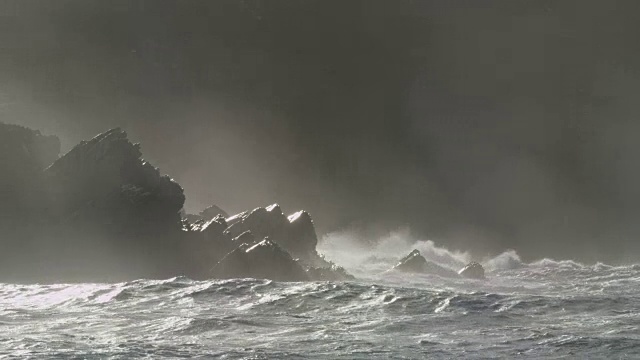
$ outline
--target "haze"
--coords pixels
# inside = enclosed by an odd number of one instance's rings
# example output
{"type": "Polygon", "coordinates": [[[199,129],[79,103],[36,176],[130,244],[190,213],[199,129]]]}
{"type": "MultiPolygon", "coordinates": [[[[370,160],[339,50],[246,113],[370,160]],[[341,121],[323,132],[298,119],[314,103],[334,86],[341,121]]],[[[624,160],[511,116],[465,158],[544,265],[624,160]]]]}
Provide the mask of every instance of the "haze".
{"type": "Polygon", "coordinates": [[[144,157],[184,186],[188,211],[196,212],[213,203],[231,213],[276,202],[290,209],[305,208],[313,215],[319,234],[355,228],[373,236],[408,225],[414,236],[480,255],[515,249],[525,258],[555,257],[597,261],[635,260],[640,252],[638,130],[640,49],[637,1],[172,1],[21,1],[0,3],[0,121],[28,126],[60,136],[65,151],[81,140],[119,125],[141,144],[144,157]]]}

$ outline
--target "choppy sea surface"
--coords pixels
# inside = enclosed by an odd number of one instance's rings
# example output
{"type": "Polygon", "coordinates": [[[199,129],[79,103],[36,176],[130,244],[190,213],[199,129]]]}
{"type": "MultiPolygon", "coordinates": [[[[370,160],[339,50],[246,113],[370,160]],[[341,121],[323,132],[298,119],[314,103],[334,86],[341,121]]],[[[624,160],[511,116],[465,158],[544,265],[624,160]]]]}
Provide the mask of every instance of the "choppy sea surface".
{"type": "Polygon", "coordinates": [[[336,250],[337,239],[324,243],[324,252],[335,261],[346,265],[359,279],[352,282],[324,282],[286,283],[255,279],[196,281],[181,277],[162,280],[140,280],[112,284],[96,283],[33,285],[0,284],[0,357],[22,359],[184,358],[255,359],[365,359],[540,358],[640,359],[640,265],[610,266],[605,264],[585,265],[571,261],[542,260],[528,264],[522,263],[513,251],[483,262],[488,271],[486,280],[447,279],[428,275],[413,275],[383,272],[397,260],[397,255],[417,246],[428,259],[453,268],[466,261],[466,255],[439,249],[429,242],[419,242],[406,247],[384,246],[368,251],[353,249],[336,250]]]}

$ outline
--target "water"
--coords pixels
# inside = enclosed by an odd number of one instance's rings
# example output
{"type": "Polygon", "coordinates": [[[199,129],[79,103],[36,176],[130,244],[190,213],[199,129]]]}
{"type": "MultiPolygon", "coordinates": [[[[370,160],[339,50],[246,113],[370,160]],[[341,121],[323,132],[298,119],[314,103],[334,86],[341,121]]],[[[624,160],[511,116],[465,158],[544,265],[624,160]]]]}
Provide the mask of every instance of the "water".
{"type": "Polygon", "coordinates": [[[342,359],[491,358],[640,358],[640,264],[615,267],[601,264],[587,266],[571,261],[544,260],[524,265],[513,251],[483,262],[489,271],[487,281],[439,278],[435,276],[380,273],[396,260],[395,254],[417,246],[430,259],[456,267],[468,254],[447,252],[426,241],[386,250],[384,242],[375,250],[354,252],[335,251],[335,243],[329,240],[323,243],[324,251],[335,260],[348,261],[352,272],[359,276],[358,282],[334,282],[282,283],[265,280],[243,279],[220,281],[195,281],[180,277],[163,280],[142,280],[113,284],[0,285],[0,357],[21,359],[64,358],[91,359],[174,358],[266,359],[289,358],[342,359]]]}

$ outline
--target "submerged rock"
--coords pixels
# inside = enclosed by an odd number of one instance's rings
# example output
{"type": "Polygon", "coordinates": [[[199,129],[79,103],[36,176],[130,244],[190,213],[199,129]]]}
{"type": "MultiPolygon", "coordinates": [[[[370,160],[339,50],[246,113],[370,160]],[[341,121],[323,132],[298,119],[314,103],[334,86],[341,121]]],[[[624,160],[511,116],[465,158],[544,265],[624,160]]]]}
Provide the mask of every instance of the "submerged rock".
{"type": "Polygon", "coordinates": [[[464,277],[472,279],[484,279],[485,277],[485,271],[482,265],[476,262],[471,262],[458,272],[458,274],[464,277]]]}
{"type": "Polygon", "coordinates": [[[219,278],[264,278],[279,281],[304,281],[309,279],[303,267],[278,245],[267,238],[253,245],[244,243],[239,246],[228,254],[214,266],[211,272],[212,276],[219,278]]]}
{"type": "Polygon", "coordinates": [[[431,274],[446,277],[457,277],[458,275],[455,271],[445,268],[432,262],[427,261],[420,253],[418,250],[414,249],[412,252],[400,260],[391,270],[413,273],[431,274]]]}

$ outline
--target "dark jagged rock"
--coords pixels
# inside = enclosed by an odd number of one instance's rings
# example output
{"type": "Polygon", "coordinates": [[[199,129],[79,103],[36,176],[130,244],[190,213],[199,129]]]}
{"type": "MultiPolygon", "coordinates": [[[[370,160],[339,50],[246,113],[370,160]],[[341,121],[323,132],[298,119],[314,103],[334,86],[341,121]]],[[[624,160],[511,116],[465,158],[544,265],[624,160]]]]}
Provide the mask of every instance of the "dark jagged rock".
{"type": "Polygon", "coordinates": [[[0,254],[0,281],[24,281],[32,278],[28,270],[36,274],[38,268],[42,266],[42,260],[50,254],[41,244],[47,242],[46,235],[51,223],[49,200],[43,170],[58,157],[60,150],[60,142],[56,136],[44,136],[38,131],[15,125],[0,123],[0,243],[2,247],[0,254]]]}
{"type": "Polygon", "coordinates": [[[256,238],[251,231],[245,231],[245,232],[236,237],[232,239],[233,242],[237,244],[241,244],[246,243],[244,244],[252,245],[256,243],[256,238]]]}
{"type": "Polygon", "coordinates": [[[28,273],[34,281],[62,280],[69,281],[112,281],[136,278],[164,278],[183,274],[195,279],[211,277],[211,268],[216,263],[214,275],[224,277],[260,277],[278,280],[348,280],[352,278],[345,270],[323,259],[316,251],[317,240],[313,222],[308,213],[302,211],[286,217],[277,204],[230,216],[216,206],[209,207],[199,215],[187,215],[183,209],[185,198],[181,187],[141,158],[140,146],[129,141],[125,132],[119,129],[110,130],[76,146],[58,159],[60,145],[59,140],[19,126],[0,124],[0,196],[0,235],[4,237],[4,251],[0,256],[0,274],[7,274],[9,270],[21,275],[12,280],[23,281],[28,273]]]}
{"type": "Polygon", "coordinates": [[[219,207],[215,205],[211,205],[199,213],[199,216],[204,219],[207,220],[211,219],[219,215],[220,215],[225,218],[229,217],[229,214],[219,207]]]}
{"type": "Polygon", "coordinates": [[[44,136],[38,131],[15,125],[0,123],[0,216],[0,221],[15,222],[14,217],[18,218],[26,216],[33,217],[42,216],[42,211],[46,209],[46,192],[44,188],[43,170],[58,158],[60,150],[60,141],[56,136],[44,136]]]}
{"type": "Polygon", "coordinates": [[[119,231],[138,233],[157,229],[164,231],[168,226],[178,230],[181,226],[179,211],[182,209],[185,199],[182,188],[170,178],[159,173],[158,169],[141,159],[140,146],[129,141],[125,132],[119,129],[113,129],[97,136],[91,140],[82,142],[47,168],[45,172],[55,208],[64,220],[77,219],[98,223],[119,231]]]}
{"type": "Polygon", "coordinates": [[[414,249],[412,252],[403,258],[395,265],[393,269],[406,272],[422,272],[423,266],[427,263],[426,259],[422,256],[418,250],[414,249]]]}
{"type": "Polygon", "coordinates": [[[192,224],[194,224],[201,221],[204,221],[204,217],[203,219],[201,216],[193,214],[189,214],[182,210],[180,214],[181,218],[185,220],[192,224]]]}
{"type": "Polygon", "coordinates": [[[58,159],[61,146],[59,139],[55,136],[48,136],[44,135],[39,131],[16,125],[0,123],[0,162],[5,176],[20,173],[28,169],[42,170],[58,159]]]}
{"type": "Polygon", "coordinates": [[[419,273],[436,275],[446,277],[458,277],[457,273],[451,270],[445,268],[432,262],[427,261],[420,253],[418,250],[414,249],[412,252],[400,260],[392,269],[393,270],[412,273],[419,273]]]}
{"type": "Polygon", "coordinates": [[[329,267],[313,267],[306,269],[309,280],[320,281],[350,281],[356,278],[351,275],[342,267],[333,264],[329,267]]]}
{"type": "Polygon", "coordinates": [[[249,230],[258,238],[268,237],[278,244],[287,251],[294,257],[299,259],[310,266],[318,267],[329,266],[318,254],[316,250],[317,242],[317,238],[312,220],[310,216],[307,212],[303,211],[298,212],[288,217],[285,216],[277,203],[264,208],[257,208],[250,212],[246,212],[239,214],[227,219],[229,227],[225,232],[231,237],[235,237],[248,230],[249,230]]]}
{"type": "MultiPolygon", "coordinates": [[[[256,237],[261,238],[268,236],[278,239],[284,237],[285,235],[286,218],[278,205],[272,205],[265,208],[261,207],[257,208],[241,217],[240,221],[230,224],[229,228],[225,231],[232,237],[235,237],[248,230],[252,231],[256,237]]],[[[282,240],[273,240],[279,243],[282,240]]]]}
{"type": "Polygon", "coordinates": [[[210,276],[209,272],[211,268],[212,264],[216,264],[223,256],[239,245],[223,233],[227,227],[225,219],[221,216],[217,216],[208,221],[199,220],[192,224],[186,219],[182,219],[187,225],[185,231],[184,252],[187,257],[186,275],[193,279],[205,279],[210,276]]]}
{"type": "Polygon", "coordinates": [[[207,236],[212,237],[218,237],[222,236],[224,231],[227,227],[225,219],[221,217],[216,217],[208,221],[204,222],[203,221],[201,226],[197,229],[207,236]]]}
{"type": "Polygon", "coordinates": [[[50,229],[53,253],[47,261],[65,263],[66,267],[90,279],[112,272],[122,273],[127,277],[168,277],[181,272],[189,256],[183,252],[183,223],[179,214],[185,199],[182,188],[167,176],[161,175],[158,170],[141,158],[140,146],[129,141],[125,132],[119,129],[113,129],[99,135],[88,141],[83,141],[57,160],[44,171],[44,179],[49,197],[50,215],[54,224],[50,229]],[[104,251],[110,252],[111,256],[105,256],[104,251]]]}
{"type": "MultiPolygon", "coordinates": [[[[317,252],[315,248],[317,241],[311,218],[306,212],[299,212],[287,218],[278,205],[274,204],[270,206],[257,208],[250,212],[244,212],[225,219],[220,214],[210,221],[198,220],[191,225],[187,219],[183,219],[189,225],[184,228],[199,240],[194,240],[191,244],[199,244],[197,249],[189,249],[199,253],[193,256],[200,262],[207,260],[211,264],[219,261],[224,264],[224,271],[216,270],[217,275],[225,277],[247,277],[246,266],[241,264],[237,267],[231,265],[239,257],[237,246],[241,243],[245,250],[253,246],[261,239],[268,238],[270,243],[277,244],[280,252],[285,252],[301,266],[307,269],[309,277],[315,280],[348,280],[352,278],[345,270],[323,259],[317,252]],[[227,253],[236,251],[236,255],[227,255],[227,253]],[[207,258],[203,254],[209,254],[207,258]],[[226,253],[225,259],[221,259],[226,253]]],[[[194,267],[190,276],[194,278],[203,278],[202,267],[194,267]]],[[[272,278],[268,274],[253,274],[260,277],[272,278]]]]}
{"type": "Polygon", "coordinates": [[[242,244],[223,258],[212,270],[212,275],[217,278],[264,278],[279,281],[304,281],[309,279],[304,269],[285,251],[275,243],[266,238],[255,245],[242,244]]]}
{"type": "Polygon", "coordinates": [[[290,250],[292,254],[312,264],[317,264],[320,262],[317,255],[316,249],[318,241],[314,225],[310,215],[305,211],[300,211],[291,215],[287,218],[289,227],[288,236],[282,240],[285,248],[290,250]]]}
{"type": "Polygon", "coordinates": [[[234,215],[227,218],[226,219],[228,226],[231,226],[237,223],[242,221],[244,217],[248,215],[249,212],[245,211],[234,215]]]}
{"type": "MultiPolygon", "coordinates": [[[[287,218],[283,213],[279,205],[275,204],[269,206],[257,208],[250,212],[244,212],[222,220],[228,227],[221,235],[226,239],[231,239],[229,243],[234,244],[241,244],[245,247],[252,247],[259,239],[268,238],[270,242],[278,245],[279,251],[285,252],[293,259],[299,260],[299,264],[307,269],[308,277],[317,280],[349,280],[353,278],[344,269],[324,260],[317,252],[315,248],[317,240],[313,223],[308,213],[301,211],[287,218]]],[[[246,271],[241,271],[230,265],[238,255],[236,254],[224,260],[225,268],[223,272],[224,277],[246,277],[246,271]]],[[[267,275],[261,273],[261,277],[272,278],[267,275]]],[[[240,269],[247,268],[243,264],[240,269]]],[[[236,253],[241,250],[235,249],[236,253]]]]}
{"type": "Polygon", "coordinates": [[[458,272],[458,274],[464,277],[472,279],[484,279],[485,277],[485,271],[482,265],[476,262],[471,262],[458,272]]]}

